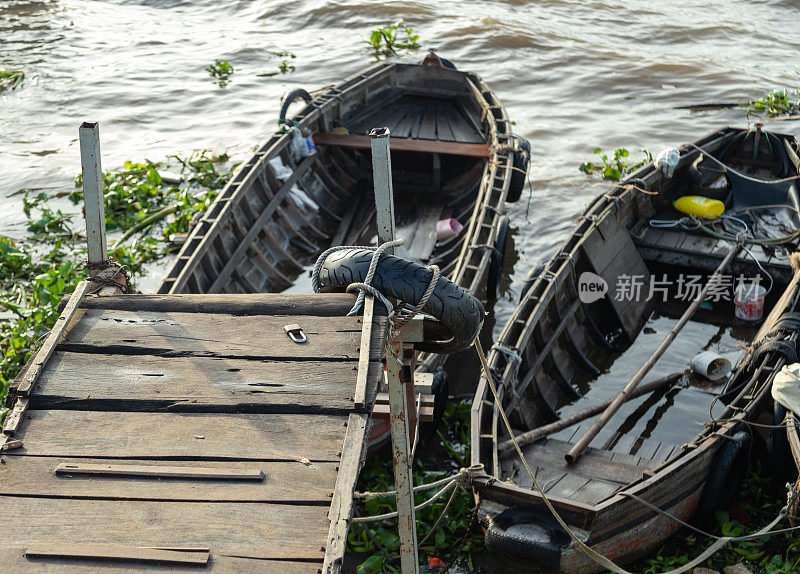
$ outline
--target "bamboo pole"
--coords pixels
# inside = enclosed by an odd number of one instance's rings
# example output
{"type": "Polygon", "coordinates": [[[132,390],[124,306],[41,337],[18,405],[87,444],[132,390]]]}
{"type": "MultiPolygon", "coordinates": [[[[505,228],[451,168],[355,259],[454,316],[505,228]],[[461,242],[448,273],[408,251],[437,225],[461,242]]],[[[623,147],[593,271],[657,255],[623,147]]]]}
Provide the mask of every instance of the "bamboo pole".
{"type": "Polygon", "coordinates": [[[742,242],[737,242],[730,250],[725,258],[710,277],[701,291],[673,328],[647,360],[628,382],[623,390],[616,396],[605,410],[592,425],[566,454],[565,458],[568,464],[574,464],[600,431],[627,400],[633,391],[661,357],[683,328],[693,316],[705,298],[707,293],[714,281],[729,265],[735,258],[742,248],[742,242]]]}
{"type": "MultiPolygon", "coordinates": [[[[514,440],[521,446],[527,445],[574,425],[602,412],[611,404],[613,399],[609,399],[551,423],[533,429],[516,436],[514,440]]],[[[629,400],[650,393],[674,382],[682,377],[683,372],[677,372],[644,384],[630,393],[629,400]]],[[[514,450],[514,441],[509,439],[498,445],[498,455],[503,456],[514,450]]]]}

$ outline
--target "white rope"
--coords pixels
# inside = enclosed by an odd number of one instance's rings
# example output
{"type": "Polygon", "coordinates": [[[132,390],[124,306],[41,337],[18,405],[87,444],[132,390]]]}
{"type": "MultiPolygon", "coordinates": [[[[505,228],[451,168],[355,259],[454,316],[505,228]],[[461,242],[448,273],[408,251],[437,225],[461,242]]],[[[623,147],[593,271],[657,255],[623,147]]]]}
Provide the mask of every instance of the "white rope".
{"type": "Polygon", "coordinates": [[[353,282],[347,286],[346,292],[351,293],[356,291],[360,292],[353,307],[347,315],[352,316],[357,315],[363,304],[365,296],[368,293],[379,299],[386,309],[389,317],[395,327],[399,327],[407,323],[423,309],[437,286],[441,273],[439,267],[435,265],[427,266],[432,272],[431,279],[419,302],[407,311],[402,310],[396,313],[391,303],[385,295],[371,285],[381,256],[388,248],[403,245],[404,239],[396,239],[377,246],[337,246],[329,248],[319,256],[312,270],[312,288],[315,293],[319,292],[321,286],[319,276],[320,271],[325,261],[330,254],[338,251],[356,249],[370,250],[374,252],[366,275],[363,282],[353,282]]]}
{"type": "MultiPolygon", "coordinates": [[[[380,515],[363,517],[355,517],[351,520],[354,522],[371,522],[384,520],[398,517],[398,511],[392,512],[380,515]]],[[[435,494],[429,499],[413,508],[417,511],[425,508],[431,504],[449,490],[457,481],[452,481],[435,494]]]]}
{"type": "MultiPolygon", "coordinates": [[[[465,482],[471,482],[473,476],[484,474],[484,466],[481,464],[465,468],[460,469],[457,473],[434,482],[422,485],[415,486],[413,490],[414,494],[445,485],[457,480],[465,482]]],[[[384,492],[355,492],[353,497],[361,500],[367,500],[396,497],[397,493],[395,490],[384,492]]]]}

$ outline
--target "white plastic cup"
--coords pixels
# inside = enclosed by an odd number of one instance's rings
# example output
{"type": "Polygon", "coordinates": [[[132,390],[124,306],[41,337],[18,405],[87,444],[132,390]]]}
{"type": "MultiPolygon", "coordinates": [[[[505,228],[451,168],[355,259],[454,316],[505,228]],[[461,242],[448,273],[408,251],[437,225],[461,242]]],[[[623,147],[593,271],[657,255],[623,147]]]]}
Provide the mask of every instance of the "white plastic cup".
{"type": "Polygon", "coordinates": [[[690,362],[690,366],[693,371],[712,381],[717,381],[725,377],[731,372],[732,368],[731,362],[723,357],[711,351],[704,351],[695,356],[690,362]]]}
{"type": "Polygon", "coordinates": [[[464,229],[464,226],[455,218],[446,219],[437,221],[435,228],[437,240],[442,241],[451,237],[457,234],[464,229]]]}
{"type": "Polygon", "coordinates": [[[734,296],[735,310],[735,316],[739,319],[747,321],[758,321],[762,319],[766,289],[755,282],[739,282],[735,290],[734,296]]]}

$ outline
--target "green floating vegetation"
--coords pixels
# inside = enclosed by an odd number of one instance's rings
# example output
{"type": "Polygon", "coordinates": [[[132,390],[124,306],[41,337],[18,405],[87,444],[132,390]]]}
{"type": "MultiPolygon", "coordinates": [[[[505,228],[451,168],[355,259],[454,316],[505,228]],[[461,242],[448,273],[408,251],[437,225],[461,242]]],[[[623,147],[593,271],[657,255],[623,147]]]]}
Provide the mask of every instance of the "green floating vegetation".
{"type": "MultiPolygon", "coordinates": [[[[73,224],[74,216],[52,206],[55,197],[42,192],[35,194],[26,190],[23,197],[23,209],[28,221],[28,235],[23,242],[0,237],[0,311],[6,316],[0,324],[0,397],[5,396],[9,384],[59,317],[56,308],[63,295],[72,293],[79,281],[87,277],[85,238],[77,231],[83,224],[73,224]]],[[[192,217],[206,210],[230,177],[231,172],[220,172],[208,152],[202,151],[184,159],[172,155],[170,164],[180,166],[183,180],[180,184],[167,184],[158,172],[167,164],[147,161],[143,163],[126,162],[121,169],[103,173],[107,232],[111,233],[135,229],[135,233],[124,233],[122,238],[134,240],[129,244],[121,240],[109,248],[109,255],[135,276],[145,263],[159,259],[176,250],[177,246],[168,239],[172,234],[188,232],[192,217]]],[[[82,201],[82,189],[76,189],[67,195],[75,205],[82,201]]],[[[82,184],[80,176],[76,180],[77,188],[82,184]]]]}
{"type": "Polygon", "coordinates": [[[419,37],[412,28],[401,19],[389,25],[375,29],[370,33],[366,42],[371,50],[373,50],[376,56],[391,56],[396,54],[400,51],[410,51],[420,48],[419,37]]]}
{"type": "Polygon", "coordinates": [[[277,52],[271,52],[272,55],[282,59],[277,66],[277,71],[265,72],[257,75],[257,77],[271,77],[294,72],[296,67],[290,62],[297,57],[294,53],[287,51],[281,51],[277,52]]]}
{"type": "MultiPolygon", "coordinates": [[[[786,502],[786,492],[780,488],[766,470],[766,461],[758,459],[751,462],[747,477],[740,486],[732,505],[725,510],[716,512],[711,527],[705,526],[705,530],[719,536],[739,537],[753,533],[772,521],[786,502]]],[[[702,566],[721,572],[725,566],[742,563],[756,574],[800,574],[800,540],[795,532],[786,532],[745,541],[731,542],[706,561],[702,566]]],[[[716,541],[684,529],[673,537],[653,555],[630,566],[631,571],[646,574],[656,574],[680,567],[699,555],[716,541]]],[[[778,529],[788,527],[790,523],[786,521],[778,525],[778,529]]]]}
{"type": "Polygon", "coordinates": [[[602,163],[586,162],[579,166],[579,170],[589,175],[595,173],[599,173],[603,179],[618,181],[630,173],[634,172],[641,167],[652,161],[652,154],[648,151],[644,149],[639,150],[646,156],[641,161],[634,163],[630,163],[628,159],[630,154],[628,150],[624,148],[615,149],[611,159],[603,152],[601,148],[596,148],[593,153],[598,156],[602,163]]]}
{"type": "Polygon", "coordinates": [[[231,77],[235,71],[232,65],[227,60],[215,60],[212,64],[205,68],[211,78],[215,78],[215,83],[221,88],[225,88],[231,82],[231,77]]]}
{"type": "Polygon", "coordinates": [[[22,70],[0,70],[0,91],[11,90],[21,87],[24,81],[25,75],[22,70]]]}
{"type": "MultiPolygon", "coordinates": [[[[474,506],[471,492],[459,488],[441,521],[437,522],[447,505],[451,490],[429,506],[416,512],[420,557],[431,563],[445,563],[453,559],[464,560],[472,571],[473,554],[484,552],[483,537],[479,530],[470,530],[474,506]],[[462,549],[461,544],[466,535],[462,549]]],[[[358,567],[357,574],[371,574],[381,572],[400,572],[399,541],[396,519],[354,524],[348,536],[348,551],[371,555],[358,567]]],[[[467,465],[470,440],[470,402],[462,401],[448,403],[444,416],[444,433],[438,433],[444,453],[437,462],[437,466],[449,466],[456,470],[467,465]]],[[[368,460],[359,477],[358,491],[385,492],[394,490],[393,462],[376,455],[368,460]]],[[[358,504],[360,517],[394,512],[396,506],[393,498],[368,499],[358,504]]],[[[414,485],[426,484],[450,476],[452,472],[428,469],[417,459],[413,466],[414,485]]],[[[419,505],[433,496],[438,490],[434,489],[415,494],[415,504],[419,505]]]]}
{"type": "Polygon", "coordinates": [[[784,89],[782,90],[775,90],[768,92],[766,96],[756,99],[745,106],[748,115],[765,115],[769,116],[790,115],[800,114],[800,90],[792,90],[784,89]]]}

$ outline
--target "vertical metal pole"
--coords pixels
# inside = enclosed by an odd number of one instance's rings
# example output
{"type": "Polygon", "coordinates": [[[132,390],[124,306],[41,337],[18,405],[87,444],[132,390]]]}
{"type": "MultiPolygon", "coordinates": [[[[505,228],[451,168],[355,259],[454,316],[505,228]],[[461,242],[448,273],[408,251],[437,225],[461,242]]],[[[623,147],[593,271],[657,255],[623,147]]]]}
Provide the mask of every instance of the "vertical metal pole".
{"type": "MultiPolygon", "coordinates": [[[[387,378],[390,409],[390,418],[395,486],[397,493],[398,526],[400,542],[401,570],[404,574],[418,574],[418,555],[413,490],[413,477],[411,467],[408,406],[405,385],[402,377],[403,343],[401,338],[397,336],[387,342],[387,378]]],[[[395,238],[394,208],[389,145],[389,137],[390,133],[388,128],[375,128],[370,132],[379,245],[395,238]]]]}
{"type": "Polygon", "coordinates": [[[85,215],[87,238],[87,248],[88,262],[95,265],[104,263],[107,257],[103,186],[100,156],[99,123],[84,122],[79,128],[79,137],[81,157],[85,215]]]}
{"type": "MultiPolygon", "coordinates": [[[[388,127],[372,129],[370,133],[373,168],[374,189],[376,204],[378,239],[380,244],[393,240],[395,236],[395,226],[393,192],[391,174],[391,161],[389,149],[390,132],[388,127]]],[[[389,248],[386,253],[393,254],[393,248],[389,248]]]]}

